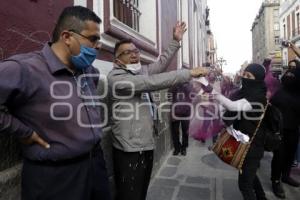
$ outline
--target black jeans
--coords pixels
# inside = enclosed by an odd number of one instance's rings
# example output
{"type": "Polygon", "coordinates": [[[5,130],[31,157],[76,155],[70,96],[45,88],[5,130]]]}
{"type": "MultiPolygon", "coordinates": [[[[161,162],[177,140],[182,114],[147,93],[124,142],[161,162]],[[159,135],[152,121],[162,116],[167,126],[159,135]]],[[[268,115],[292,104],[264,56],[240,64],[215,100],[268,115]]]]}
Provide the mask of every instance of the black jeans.
{"type": "Polygon", "coordinates": [[[72,200],[84,200],[82,199],[91,200],[111,200],[108,178],[104,160],[101,149],[97,154],[89,158],[89,156],[75,160],[69,161],[49,162],[24,160],[22,175],[22,200],[72,200]]]}
{"type": "Polygon", "coordinates": [[[179,150],[184,149],[188,147],[188,134],[189,124],[189,120],[177,120],[172,122],[172,137],[174,148],[177,151],[181,151],[179,150]],[[179,139],[180,133],[180,128],[179,130],[180,125],[181,123],[182,139],[182,143],[180,143],[180,137],[179,139]]]}
{"type": "Polygon", "coordinates": [[[151,176],[152,169],[153,165],[153,150],[148,151],[134,152],[126,152],[113,148],[114,171],[114,175],[116,187],[116,200],[145,200],[146,198],[148,188],[151,176]]]}
{"type": "Polygon", "coordinates": [[[262,147],[258,148],[257,149],[252,147],[247,155],[247,156],[243,164],[242,170],[239,174],[238,181],[239,188],[241,192],[244,199],[245,200],[262,200],[266,199],[264,190],[259,179],[259,178],[256,173],[259,167],[261,158],[262,158],[264,149],[262,147]]]}
{"type": "Polygon", "coordinates": [[[273,157],[271,167],[271,181],[280,180],[282,176],[288,176],[290,175],[291,167],[295,157],[297,149],[299,138],[299,131],[297,130],[292,131],[290,130],[283,130],[283,138],[282,143],[279,149],[273,152],[273,157]]]}

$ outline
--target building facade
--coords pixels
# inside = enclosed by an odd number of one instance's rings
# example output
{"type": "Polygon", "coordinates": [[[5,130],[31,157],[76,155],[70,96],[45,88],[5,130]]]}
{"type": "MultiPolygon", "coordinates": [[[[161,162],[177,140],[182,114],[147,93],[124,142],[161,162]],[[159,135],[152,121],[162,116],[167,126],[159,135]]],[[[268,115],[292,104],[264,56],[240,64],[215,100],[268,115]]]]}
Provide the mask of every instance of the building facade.
{"type": "Polygon", "coordinates": [[[265,58],[272,58],[273,62],[273,69],[277,67],[280,68],[281,64],[280,34],[279,15],[280,0],[265,0],[260,7],[259,12],[254,21],[251,28],[252,34],[252,56],[253,62],[262,63],[265,58]]]}
{"type": "Polygon", "coordinates": [[[210,20],[209,18],[210,10],[207,6],[206,11],[206,17],[205,24],[207,28],[207,32],[206,30],[207,36],[207,43],[206,60],[206,65],[204,66],[215,67],[216,67],[217,59],[217,55],[216,50],[217,52],[214,36],[210,28],[210,20]]]}
{"type": "Polygon", "coordinates": [[[216,51],[217,51],[214,38],[213,33],[209,30],[208,29],[207,43],[206,60],[206,66],[215,67],[216,67],[217,59],[217,55],[216,51]]]}
{"type": "MultiPolygon", "coordinates": [[[[281,40],[286,41],[290,41],[294,43],[297,47],[300,47],[300,0],[284,0],[281,5],[280,8],[280,28],[281,26],[280,36],[281,40]]],[[[289,61],[293,59],[298,58],[297,57],[291,49],[284,47],[282,47],[282,62],[284,66],[287,66],[289,61]]]]}
{"type": "MultiPolygon", "coordinates": [[[[104,88],[106,83],[105,75],[111,70],[114,58],[113,49],[116,42],[123,38],[131,38],[139,49],[141,49],[141,59],[143,63],[149,63],[155,61],[172,39],[173,27],[178,20],[186,21],[188,28],[187,32],[184,36],[181,49],[170,65],[168,70],[175,70],[183,67],[190,68],[203,65],[207,60],[207,31],[208,27],[207,23],[207,9],[206,0],[121,0],[72,0],[56,1],[50,0],[46,1],[32,0],[21,1],[18,0],[2,1],[0,9],[1,35],[0,42],[0,60],[7,58],[12,55],[41,49],[46,42],[51,41],[51,34],[58,16],[65,6],[80,5],[90,8],[101,18],[103,22],[100,27],[101,31],[101,41],[103,45],[99,56],[93,65],[98,68],[102,74],[101,78],[104,88]]],[[[0,136],[0,200],[5,199],[19,199],[20,172],[22,164],[18,143],[15,139],[2,133],[0,136]]],[[[154,167],[154,173],[158,169],[164,158],[171,148],[170,123],[169,115],[165,112],[159,126],[160,134],[156,139],[156,145],[154,167]]],[[[111,180],[113,176],[111,154],[110,126],[104,128],[105,133],[102,143],[111,180]]],[[[153,99],[158,103],[167,102],[166,91],[160,91],[155,94],[160,98],[153,99]]],[[[103,88],[100,87],[99,92],[103,92],[103,88]]]]}

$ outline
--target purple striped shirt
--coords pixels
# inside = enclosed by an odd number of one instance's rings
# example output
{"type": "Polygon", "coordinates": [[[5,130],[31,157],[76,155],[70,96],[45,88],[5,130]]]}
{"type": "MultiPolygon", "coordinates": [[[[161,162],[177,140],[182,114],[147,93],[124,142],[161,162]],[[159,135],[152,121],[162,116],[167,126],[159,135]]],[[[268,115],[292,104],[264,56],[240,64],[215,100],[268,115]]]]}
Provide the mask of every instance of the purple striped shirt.
{"type": "Polygon", "coordinates": [[[51,49],[50,44],[46,44],[42,50],[40,51],[17,55],[9,58],[0,63],[0,134],[12,134],[19,138],[24,138],[30,136],[33,131],[37,132],[42,138],[50,144],[51,148],[45,149],[37,144],[27,145],[22,145],[23,152],[25,157],[32,160],[52,160],[50,161],[62,160],[76,157],[90,151],[95,144],[99,142],[102,131],[100,127],[100,108],[98,99],[96,97],[96,86],[99,73],[95,68],[89,67],[86,71],[73,74],[58,58],[51,49]],[[87,77],[79,78],[84,74],[94,74],[94,77],[87,77]],[[81,84],[77,84],[80,80],[81,84]]]}

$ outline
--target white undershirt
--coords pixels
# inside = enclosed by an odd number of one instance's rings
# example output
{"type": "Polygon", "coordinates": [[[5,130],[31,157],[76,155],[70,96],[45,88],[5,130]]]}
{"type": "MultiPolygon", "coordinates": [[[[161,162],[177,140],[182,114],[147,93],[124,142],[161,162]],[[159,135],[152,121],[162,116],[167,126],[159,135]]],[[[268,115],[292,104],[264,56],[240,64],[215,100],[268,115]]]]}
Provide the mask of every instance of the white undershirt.
{"type": "MultiPolygon", "coordinates": [[[[224,110],[235,111],[248,111],[252,110],[252,107],[250,103],[244,98],[239,100],[233,101],[227,98],[221,94],[214,91],[213,92],[215,95],[215,99],[220,103],[223,108],[221,108],[221,112],[223,113],[226,111],[224,110]]],[[[233,126],[228,126],[227,129],[228,133],[232,135],[237,141],[241,141],[243,143],[248,143],[250,139],[249,136],[239,131],[234,129],[233,126]]]]}
{"type": "Polygon", "coordinates": [[[233,101],[229,99],[221,94],[217,93],[219,94],[214,94],[216,95],[216,99],[221,105],[225,107],[226,110],[233,111],[248,111],[252,110],[252,107],[250,103],[244,98],[239,100],[233,101]]]}

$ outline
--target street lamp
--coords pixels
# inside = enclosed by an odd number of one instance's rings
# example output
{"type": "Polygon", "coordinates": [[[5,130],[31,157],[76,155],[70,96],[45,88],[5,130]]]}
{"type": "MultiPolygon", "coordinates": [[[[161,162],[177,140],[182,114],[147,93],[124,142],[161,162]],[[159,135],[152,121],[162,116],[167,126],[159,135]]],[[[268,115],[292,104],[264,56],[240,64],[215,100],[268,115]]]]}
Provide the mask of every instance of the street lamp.
{"type": "Polygon", "coordinates": [[[217,59],[217,62],[220,66],[222,72],[223,72],[223,68],[222,68],[224,63],[224,65],[227,65],[227,61],[222,57],[221,57],[217,59]]]}

